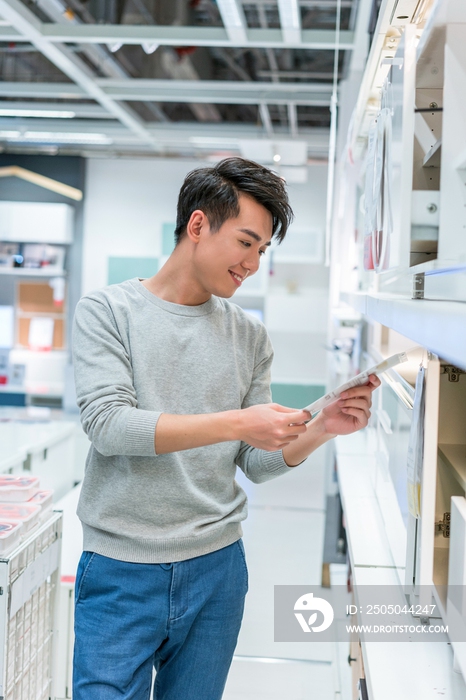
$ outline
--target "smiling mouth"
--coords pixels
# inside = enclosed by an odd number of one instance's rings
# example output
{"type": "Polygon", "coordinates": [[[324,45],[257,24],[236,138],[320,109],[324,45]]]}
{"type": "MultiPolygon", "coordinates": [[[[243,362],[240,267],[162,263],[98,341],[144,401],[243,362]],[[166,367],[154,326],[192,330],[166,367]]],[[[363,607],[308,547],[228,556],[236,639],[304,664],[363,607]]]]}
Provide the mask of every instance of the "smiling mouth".
{"type": "Polygon", "coordinates": [[[235,282],[239,287],[241,284],[247,276],[247,274],[242,277],[236,273],[232,272],[234,271],[229,270],[229,272],[235,282]]]}

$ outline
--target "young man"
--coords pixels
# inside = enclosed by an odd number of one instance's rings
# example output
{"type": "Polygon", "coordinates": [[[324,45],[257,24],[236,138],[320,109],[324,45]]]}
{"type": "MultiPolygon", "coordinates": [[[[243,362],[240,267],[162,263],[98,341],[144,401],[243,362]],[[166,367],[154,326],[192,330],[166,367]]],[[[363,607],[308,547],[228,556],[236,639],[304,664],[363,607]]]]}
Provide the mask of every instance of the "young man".
{"type": "Polygon", "coordinates": [[[271,345],[264,326],[228,300],[248,276],[256,272],[273,236],[283,239],[292,216],[283,181],[265,167],[234,157],[211,167],[190,172],[179,193],[175,250],[163,268],[149,280],[134,279],[90,293],[78,303],[74,331],[74,357],[78,400],[83,426],[91,441],[78,513],[84,528],[84,549],[76,578],[75,647],[73,700],[149,700],[153,665],[157,671],[154,696],[158,700],[220,700],[240,628],[247,585],[247,571],[241,539],[241,522],[246,516],[246,496],[234,479],[237,464],[253,482],[262,482],[288,472],[328,439],[363,428],[370,417],[371,394],[380,381],[372,376],[370,385],[354,389],[311,421],[308,412],[270,403],[271,345]]]}

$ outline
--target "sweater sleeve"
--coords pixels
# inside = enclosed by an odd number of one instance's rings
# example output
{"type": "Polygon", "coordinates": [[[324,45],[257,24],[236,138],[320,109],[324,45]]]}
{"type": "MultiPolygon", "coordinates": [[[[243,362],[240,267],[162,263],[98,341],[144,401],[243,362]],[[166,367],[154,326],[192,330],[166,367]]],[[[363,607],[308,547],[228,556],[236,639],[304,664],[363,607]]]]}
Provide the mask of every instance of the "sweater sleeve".
{"type": "Polygon", "coordinates": [[[125,347],[110,309],[105,302],[95,295],[82,298],[76,309],[73,330],[73,353],[77,398],[83,429],[99,453],[105,456],[121,455],[132,456],[156,456],[154,439],[156,424],[161,413],[139,409],[132,377],[132,368],[129,355],[125,347]]]}
{"type": "MultiPolygon", "coordinates": [[[[248,479],[255,483],[264,482],[291,471],[285,461],[281,450],[270,452],[256,448],[242,442],[235,461],[248,479]]],[[[271,378],[271,367],[273,359],[273,349],[265,328],[262,325],[256,349],[256,363],[250,387],[241,407],[246,408],[253,405],[271,403],[271,392],[270,388],[271,378]]]]}

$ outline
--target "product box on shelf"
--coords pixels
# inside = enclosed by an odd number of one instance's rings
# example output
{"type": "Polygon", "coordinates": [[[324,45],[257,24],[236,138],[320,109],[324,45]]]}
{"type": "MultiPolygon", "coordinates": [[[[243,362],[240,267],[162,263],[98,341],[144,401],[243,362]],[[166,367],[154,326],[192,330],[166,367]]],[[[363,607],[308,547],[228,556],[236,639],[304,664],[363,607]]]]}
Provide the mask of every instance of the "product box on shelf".
{"type": "Polygon", "coordinates": [[[19,502],[28,501],[38,490],[40,483],[39,477],[31,476],[23,476],[7,474],[0,474],[0,503],[5,502],[19,502]]]}
{"type": "Polygon", "coordinates": [[[0,519],[0,555],[2,556],[14,549],[15,546],[19,543],[23,526],[21,522],[10,522],[2,517],[0,519]]]}
{"type": "Polygon", "coordinates": [[[27,502],[41,507],[41,512],[40,519],[43,523],[51,514],[53,506],[53,496],[54,492],[51,490],[40,490],[27,502]]]}
{"type": "Polygon", "coordinates": [[[22,502],[20,503],[0,503],[0,520],[4,520],[8,522],[17,523],[22,523],[24,528],[22,533],[23,535],[29,533],[32,529],[38,525],[41,513],[41,507],[32,503],[22,502]]]}

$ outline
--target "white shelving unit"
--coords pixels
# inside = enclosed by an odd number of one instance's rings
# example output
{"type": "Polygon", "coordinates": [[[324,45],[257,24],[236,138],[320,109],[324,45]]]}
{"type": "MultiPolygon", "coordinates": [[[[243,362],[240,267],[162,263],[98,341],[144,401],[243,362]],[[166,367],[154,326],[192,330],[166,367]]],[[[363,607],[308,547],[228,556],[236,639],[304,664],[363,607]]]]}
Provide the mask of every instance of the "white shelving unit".
{"type": "Polygon", "coordinates": [[[466,331],[466,148],[464,92],[466,88],[466,4],[455,0],[436,0],[422,3],[383,0],[353,120],[348,150],[355,165],[346,162],[339,175],[356,220],[338,218],[333,228],[332,278],[332,298],[338,298],[340,307],[360,312],[369,338],[365,344],[368,365],[384,355],[420,345],[419,356],[404,377],[390,371],[375,398],[371,430],[364,436],[336,440],[336,457],[354,584],[397,585],[403,598],[436,601],[443,623],[452,626],[463,619],[464,643],[452,635],[440,644],[361,644],[369,699],[430,700],[440,693],[450,700],[466,697],[466,608],[461,601],[455,608],[453,586],[466,583],[464,542],[466,505],[466,441],[463,436],[466,405],[466,331]],[[385,84],[385,103],[393,121],[393,159],[384,176],[392,178],[393,227],[380,226],[388,254],[376,273],[362,266],[365,230],[359,212],[365,180],[365,157],[370,123],[380,113],[382,89],[385,84]],[[417,520],[409,511],[407,500],[407,457],[415,379],[420,361],[426,367],[424,441],[420,492],[421,512],[417,520]],[[444,513],[451,514],[450,530],[445,524],[444,513]]]}
{"type": "Polygon", "coordinates": [[[10,553],[0,558],[0,584],[2,591],[0,598],[0,695],[7,700],[25,699],[46,700],[53,696],[53,649],[56,644],[57,594],[61,547],[61,513],[55,513],[10,553]]]}

